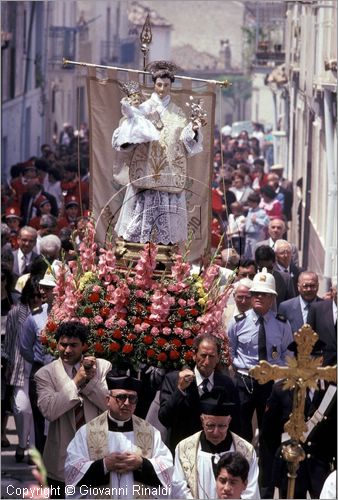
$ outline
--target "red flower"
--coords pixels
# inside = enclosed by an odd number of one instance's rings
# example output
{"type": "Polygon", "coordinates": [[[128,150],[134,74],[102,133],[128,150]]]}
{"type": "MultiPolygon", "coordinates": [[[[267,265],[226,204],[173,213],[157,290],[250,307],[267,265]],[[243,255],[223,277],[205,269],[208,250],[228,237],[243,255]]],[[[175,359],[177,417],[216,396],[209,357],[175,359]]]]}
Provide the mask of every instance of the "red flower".
{"type": "Polygon", "coordinates": [[[182,342],[178,339],[176,338],[172,340],[172,344],[176,347],[180,347],[182,344],[182,342]]]}
{"type": "Polygon", "coordinates": [[[186,314],[185,310],[183,308],[179,308],[178,311],[178,315],[182,317],[184,317],[186,314]]]}
{"type": "Polygon", "coordinates": [[[164,362],[167,360],[167,354],[165,353],[161,353],[157,355],[157,360],[163,363],[164,362]]]}
{"type": "Polygon", "coordinates": [[[200,330],[201,326],[197,323],[191,326],[191,328],[192,332],[196,333],[200,330]]]}
{"type": "Polygon", "coordinates": [[[131,341],[136,339],[138,337],[134,334],[131,333],[127,335],[127,339],[131,341]]]}
{"type": "Polygon", "coordinates": [[[104,317],[104,318],[109,316],[110,309],[108,307],[104,306],[102,307],[101,307],[99,311],[101,316],[104,317]]]}
{"type": "Polygon", "coordinates": [[[191,315],[193,316],[197,316],[199,315],[199,311],[195,309],[191,309],[190,312],[191,315]]]}
{"type": "Polygon", "coordinates": [[[56,331],[57,327],[57,324],[56,323],[52,321],[48,321],[47,324],[47,328],[49,332],[53,332],[56,331]]]}
{"type": "Polygon", "coordinates": [[[119,312],[118,314],[117,312],[117,317],[120,319],[126,319],[127,315],[127,313],[123,312],[119,312]]]}
{"type": "Polygon", "coordinates": [[[116,339],[121,339],[122,337],[122,332],[118,329],[116,329],[112,334],[112,336],[116,339]]]}
{"type": "Polygon", "coordinates": [[[177,360],[180,356],[179,352],[175,350],[171,350],[169,354],[169,358],[172,360],[177,360]]]}
{"type": "Polygon", "coordinates": [[[190,361],[192,360],[194,355],[192,351],[187,351],[184,355],[185,362],[186,361],[190,361]]]}
{"type": "Polygon", "coordinates": [[[110,342],[109,349],[111,352],[115,352],[119,351],[121,346],[120,345],[120,344],[116,342],[112,342],[111,344],[110,342]]]}
{"type": "Polygon", "coordinates": [[[181,321],[176,321],[175,324],[176,327],[182,327],[183,326],[183,322],[181,321]]]}
{"type": "Polygon", "coordinates": [[[139,313],[143,312],[144,308],[144,306],[142,304],[138,303],[136,305],[136,311],[139,313]]]}
{"type": "Polygon", "coordinates": [[[92,315],[93,314],[93,310],[92,307],[87,306],[87,307],[84,308],[84,314],[88,315],[92,315]]]}
{"type": "Polygon", "coordinates": [[[137,317],[136,319],[135,317],[134,324],[136,325],[137,324],[141,324],[142,323],[142,319],[137,317]]]}
{"type": "Polygon", "coordinates": [[[150,335],[145,335],[143,339],[143,343],[147,345],[148,345],[152,344],[153,340],[153,337],[150,335]]]}
{"type": "Polygon", "coordinates": [[[105,330],[102,328],[98,328],[96,334],[97,332],[97,336],[99,337],[103,337],[105,333],[105,330]]]}
{"type": "Polygon", "coordinates": [[[163,347],[167,342],[167,340],[163,338],[161,338],[161,337],[157,339],[157,345],[161,347],[163,347]]]}
{"type": "Polygon", "coordinates": [[[98,342],[94,344],[94,350],[99,353],[100,353],[104,352],[104,348],[101,343],[98,342]]]}
{"type": "Polygon", "coordinates": [[[193,340],[192,338],[189,338],[185,339],[185,341],[186,345],[190,347],[192,346],[194,341],[193,340]]]}
{"type": "Polygon", "coordinates": [[[48,343],[48,339],[46,335],[41,335],[40,338],[40,343],[43,345],[47,345],[48,343]]]}
{"type": "Polygon", "coordinates": [[[155,350],[150,348],[151,349],[147,349],[146,353],[148,358],[154,357],[156,354],[155,350]]]}
{"type": "Polygon", "coordinates": [[[95,303],[99,302],[100,298],[100,294],[96,292],[92,292],[88,297],[89,301],[95,303]]]}
{"type": "Polygon", "coordinates": [[[58,343],[54,340],[51,340],[49,343],[49,347],[54,350],[56,348],[57,344],[58,343]]]}
{"type": "Polygon", "coordinates": [[[122,350],[123,353],[128,354],[126,353],[131,353],[134,349],[133,345],[131,344],[125,344],[125,345],[122,350]]]}

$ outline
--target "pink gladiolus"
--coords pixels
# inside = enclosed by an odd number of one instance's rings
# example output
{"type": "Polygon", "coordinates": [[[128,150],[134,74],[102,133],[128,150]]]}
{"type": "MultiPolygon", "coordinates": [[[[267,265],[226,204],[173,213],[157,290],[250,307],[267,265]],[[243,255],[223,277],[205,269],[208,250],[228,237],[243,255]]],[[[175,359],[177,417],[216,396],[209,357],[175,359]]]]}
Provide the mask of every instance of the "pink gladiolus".
{"type": "Polygon", "coordinates": [[[103,318],[101,316],[97,315],[93,318],[95,324],[97,325],[103,323],[103,318]]]}
{"type": "Polygon", "coordinates": [[[156,327],[152,327],[150,332],[153,336],[157,336],[159,334],[160,330],[156,327]]]}
{"type": "Polygon", "coordinates": [[[117,323],[119,327],[124,328],[126,325],[127,327],[127,321],[126,321],[123,319],[119,319],[117,323]]]}
{"type": "Polygon", "coordinates": [[[84,325],[88,326],[89,324],[89,319],[85,317],[81,317],[83,318],[80,318],[80,322],[84,325]]]}
{"type": "Polygon", "coordinates": [[[165,335],[170,335],[171,333],[171,329],[169,327],[165,327],[162,329],[162,333],[165,335]]]}

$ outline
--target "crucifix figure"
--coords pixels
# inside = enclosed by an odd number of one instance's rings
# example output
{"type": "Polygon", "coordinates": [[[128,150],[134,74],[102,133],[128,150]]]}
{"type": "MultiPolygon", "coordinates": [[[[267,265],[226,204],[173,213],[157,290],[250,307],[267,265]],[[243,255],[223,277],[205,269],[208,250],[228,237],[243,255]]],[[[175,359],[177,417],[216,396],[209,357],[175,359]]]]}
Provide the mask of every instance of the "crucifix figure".
{"type": "Polygon", "coordinates": [[[271,380],[275,380],[284,379],[283,390],[294,389],[293,398],[293,405],[292,412],[289,419],[284,427],[285,432],[289,435],[290,443],[282,447],[282,455],[288,466],[288,485],[287,498],[294,498],[294,494],[295,482],[300,462],[305,459],[305,454],[301,444],[305,442],[309,432],[308,425],[304,420],[304,413],[306,393],[307,389],[316,391],[318,380],[324,380],[328,382],[336,382],[336,366],[332,367],[321,367],[321,359],[311,357],[311,352],[314,345],[318,339],[318,335],[314,332],[310,326],[306,324],[294,334],[294,339],[297,345],[298,357],[287,359],[287,366],[281,366],[271,365],[266,361],[260,361],[260,364],[250,370],[250,375],[258,380],[258,382],[263,384],[271,380]]]}

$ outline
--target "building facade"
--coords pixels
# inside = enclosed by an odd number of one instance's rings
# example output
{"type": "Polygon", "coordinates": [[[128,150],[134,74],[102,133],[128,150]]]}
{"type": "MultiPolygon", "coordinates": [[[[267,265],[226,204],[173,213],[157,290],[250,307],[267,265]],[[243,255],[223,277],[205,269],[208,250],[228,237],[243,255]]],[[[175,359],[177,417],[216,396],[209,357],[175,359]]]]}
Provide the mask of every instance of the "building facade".
{"type": "Polygon", "coordinates": [[[298,244],[302,251],[302,266],[318,273],[324,288],[328,287],[331,278],[337,275],[337,98],[337,2],[333,0],[305,1],[288,1],[286,29],[286,56],[285,73],[287,80],[280,88],[279,97],[281,129],[286,131],[288,175],[298,186],[299,200],[294,207],[293,242],[298,238],[298,244]]]}

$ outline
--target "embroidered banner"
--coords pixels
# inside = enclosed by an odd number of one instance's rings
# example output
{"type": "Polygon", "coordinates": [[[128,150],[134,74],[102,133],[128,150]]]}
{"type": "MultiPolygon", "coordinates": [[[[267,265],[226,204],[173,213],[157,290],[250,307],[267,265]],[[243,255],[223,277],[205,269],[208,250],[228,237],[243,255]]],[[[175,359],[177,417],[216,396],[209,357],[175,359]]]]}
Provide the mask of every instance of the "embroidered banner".
{"type": "MultiPolygon", "coordinates": [[[[112,149],[111,142],[113,131],[118,127],[121,116],[121,110],[120,101],[123,96],[118,85],[118,80],[138,80],[138,75],[132,72],[119,72],[113,69],[103,72],[91,67],[88,70],[87,82],[89,109],[90,141],[90,207],[97,224],[97,237],[99,241],[104,242],[107,236],[112,233],[116,236],[114,229],[124,197],[129,179],[129,166],[132,160],[132,153],[125,152],[125,162],[116,162],[116,155],[121,153],[112,149]]],[[[215,106],[215,84],[206,84],[192,89],[190,81],[176,80],[171,91],[172,100],[185,112],[190,113],[186,105],[190,96],[203,98],[203,107],[206,111],[208,124],[202,129],[203,137],[203,151],[187,160],[187,172],[185,188],[188,216],[188,231],[192,233],[193,240],[191,249],[190,260],[197,259],[210,249],[211,227],[211,183],[213,163],[214,122],[215,106]]],[[[151,95],[153,87],[151,82],[148,86],[141,86],[145,99],[151,95]]]]}

